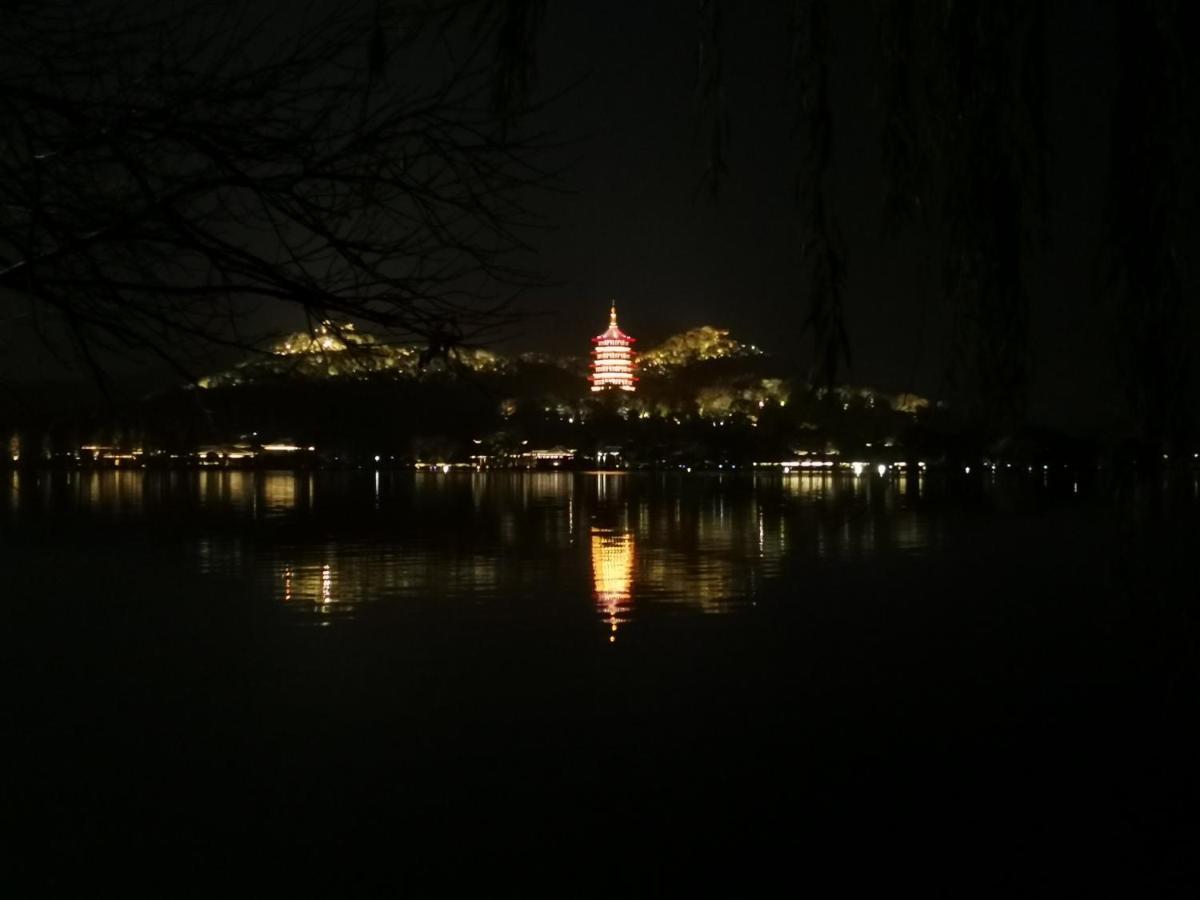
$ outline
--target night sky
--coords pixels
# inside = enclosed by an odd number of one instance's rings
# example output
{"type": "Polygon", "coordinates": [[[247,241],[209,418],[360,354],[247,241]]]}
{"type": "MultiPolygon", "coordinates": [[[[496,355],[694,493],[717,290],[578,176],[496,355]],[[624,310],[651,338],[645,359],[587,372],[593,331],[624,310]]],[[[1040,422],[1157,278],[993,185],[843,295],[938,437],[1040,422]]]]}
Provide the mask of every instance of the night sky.
{"type": "MultiPolygon", "coordinates": [[[[798,335],[806,312],[792,192],[800,150],[787,76],[789,4],[728,4],[724,18],[727,104],[731,127],[730,173],[716,202],[698,188],[705,163],[695,104],[697,37],[695,2],[677,0],[617,11],[609,4],[551,4],[540,44],[540,87],[547,92],[583,76],[585,82],[544,116],[554,131],[578,141],[562,158],[576,160],[562,180],[571,193],[541,206],[556,230],[540,238],[540,265],[557,284],[530,299],[549,314],[526,327],[517,345],[579,352],[587,336],[601,329],[608,298],[616,297],[626,329],[648,343],[690,326],[712,323],[807,365],[807,347],[798,335]]],[[[1028,281],[1032,303],[1032,418],[1084,425],[1107,412],[1110,402],[1102,393],[1108,334],[1094,319],[1094,274],[1108,172],[1108,109],[1113,87],[1112,9],[1107,4],[1058,3],[1049,20],[1050,219],[1047,239],[1028,281]]],[[[884,182],[879,152],[880,116],[871,3],[832,3],[834,140],[831,190],[847,248],[846,306],[854,363],[848,381],[936,394],[942,386],[944,321],[936,245],[914,233],[885,239],[880,223],[884,182]]]]}
{"type": "MultiPolygon", "coordinates": [[[[529,123],[563,143],[540,161],[558,171],[561,193],[537,193],[527,198],[547,227],[528,236],[538,250],[533,264],[552,284],[528,293],[523,308],[536,314],[499,343],[500,348],[582,354],[603,325],[610,298],[618,302],[622,325],[645,346],[700,323],[726,327],[743,341],[762,345],[805,374],[810,364],[809,346],[800,329],[809,305],[799,255],[793,188],[802,147],[788,75],[790,4],[727,4],[724,9],[724,73],[731,137],[728,173],[715,200],[700,188],[706,158],[695,98],[698,26],[695,0],[672,0],[650,4],[551,3],[537,43],[539,95],[553,95],[579,82],[529,123]]],[[[1108,186],[1109,122],[1115,82],[1114,11],[1110,3],[1054,3],[1048,21],[1049,218],[1046,234],[1025,277],[1031,300],[1031,420],[1084,429],[1103,423],[1114,409],[1111,316],[1100,315],[1096,290],[1102,220],[1108,186]]],[[[833,144],[829,191],[845,239],[847,271],[845,305],[854,366],[842,377],[850,383],[937,397],[945,393],[946,310],[942,300],[937,240],[910,228],[898,237],[883,236],[881,214],[885,185],[880,152],[881,117],[874,9],[863,1],[831,3],[833,144]]],[[[6,349],[12,370],[46,376],[47,360],[15,340],[6,349]]],[[[138,388],[170,374],[144,367],[138,388]]]]}

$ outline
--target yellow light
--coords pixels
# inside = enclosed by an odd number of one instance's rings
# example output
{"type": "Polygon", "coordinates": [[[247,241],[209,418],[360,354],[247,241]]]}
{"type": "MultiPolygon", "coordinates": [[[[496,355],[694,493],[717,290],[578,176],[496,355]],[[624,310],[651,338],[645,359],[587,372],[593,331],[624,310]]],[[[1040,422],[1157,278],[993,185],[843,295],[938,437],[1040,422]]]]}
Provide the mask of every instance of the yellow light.
{"type": "Polygon", "coordinates": [[[634,538],[630,531],[616,531],[593,527],[591,533],[591,551],[594,593],[598,607],[610,626],[610,642],[615,641],[615,633],[619,624],[626,620],[626,614],[632,599],[632,583],[634,564],[634,538]]]}

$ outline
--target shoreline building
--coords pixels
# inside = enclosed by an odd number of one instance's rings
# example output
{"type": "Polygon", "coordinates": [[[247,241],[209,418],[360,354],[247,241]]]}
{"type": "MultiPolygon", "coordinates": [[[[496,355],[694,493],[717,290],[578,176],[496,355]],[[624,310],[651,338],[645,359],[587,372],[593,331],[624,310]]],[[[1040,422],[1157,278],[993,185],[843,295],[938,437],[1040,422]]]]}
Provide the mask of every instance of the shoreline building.
{"type": "Polygon", "coordinates": [[[615,300],[611,306],[609,326],[605,332],[591,339],[593,344],[590,380],[592,392],[597,392],[609,389],[617,389],[632,392],[636,390],[635,359],[636,355],[632,345],[636,339],[625,334],[618,328],[615,300]]]}

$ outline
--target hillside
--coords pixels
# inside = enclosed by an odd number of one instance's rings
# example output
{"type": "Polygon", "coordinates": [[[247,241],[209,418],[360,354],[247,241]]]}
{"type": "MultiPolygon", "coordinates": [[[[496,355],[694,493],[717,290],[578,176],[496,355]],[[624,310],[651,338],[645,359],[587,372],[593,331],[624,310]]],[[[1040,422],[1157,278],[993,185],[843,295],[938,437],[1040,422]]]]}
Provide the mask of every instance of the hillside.
{"type": "Polygon", "coordinates": [[[399,462],[429,459],[462,460],[481,453],[515,452],[522,448],[561,446],[592,454],[599,448],[620,448],[631,462],[646,463],[782,458],[801,448],[822,450],[898,443],[929,410],[923,398],[887,395],[867,389],[840,388],[832,398],[811,390],[785,362],[708,325],[673,336],[640,356],[638,392],[590,392],[585,360],[536,354],[508,355],[481,349],[459,349],[443,357],[430,357],[417,345],[387,343],[352,326],[327,324],[313,332],[292,335],[263,355],[201,379],[197,386],[159,394],[124,414],[119,421],[92,427],[88,438],[186,453],[199,446],[242,440],[281,441],[317,448],[321,456],[346,461],[382,456],[399,462]]]}

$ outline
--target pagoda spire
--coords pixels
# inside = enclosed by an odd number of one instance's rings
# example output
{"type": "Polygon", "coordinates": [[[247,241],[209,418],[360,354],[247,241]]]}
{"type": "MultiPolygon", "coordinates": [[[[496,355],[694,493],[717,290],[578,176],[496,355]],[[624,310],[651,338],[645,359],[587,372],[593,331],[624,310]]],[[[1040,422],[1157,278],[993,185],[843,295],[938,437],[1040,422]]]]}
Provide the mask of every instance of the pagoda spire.
{"type": "Polygon", "coordinates": [[[611,300],[610,315],[610,327],[617,327],[617,315],[615,303],[615,299],[611,300]]]}

